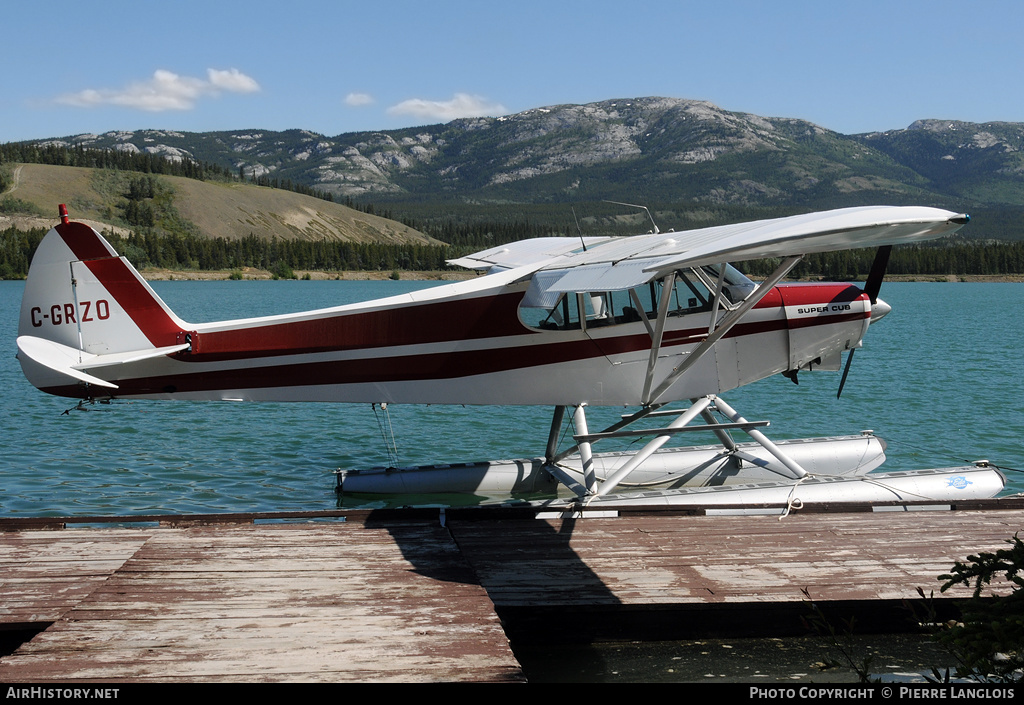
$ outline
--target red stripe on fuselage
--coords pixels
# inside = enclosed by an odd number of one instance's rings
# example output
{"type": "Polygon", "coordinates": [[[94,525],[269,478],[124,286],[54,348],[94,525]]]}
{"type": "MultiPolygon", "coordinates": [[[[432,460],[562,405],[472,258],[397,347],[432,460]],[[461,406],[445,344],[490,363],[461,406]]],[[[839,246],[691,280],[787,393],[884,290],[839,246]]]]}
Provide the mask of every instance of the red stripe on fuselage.
{"type": "Polygon", "coordinates": [[[816,283],[810,284],[803,283],[799,284],[779,284],[772,293],[778,292],[779,296],[775,305],[798,306],[806,305],[848,303],[868,296],[858,287],[846,284],[824,283],[816,283]]]}
{"type": "Polygon", "coordinates": [[[301,321],[255,325],[240,329],[199,333],[193,340],[194,354],[182,358],[187,361],[202,362],[335,351],[344,351],[504,337],[538,333],[526,327],[519,321],[517,312],[522,292],[409,305],[366,312],[340,313],[301,321]]]}
{"type": "MultiPolygon", "coordinates": [[[[518,317],[518,307],[524,293],[516,292],[446,301],[408,305],[366,312],[341,313],[292,322],[260,324],[232,330],[204,332],[194,337],[192,354],[181,358],[187,361],[203,362],[335,351],[344,351],[527,335],[545,335],[523,325],[518,317]]],[[[785,305],[846,301],[852,301],[862,294],[855,286],[833,285],[800,285],[788,288],[785,305]],[[814,291],[801,292],[805,287],[814,291]]],[[[617,344],[618,340],[650,341],[647,335],[601,338],[601,345],[611,345],[618,352],[628,352],[638,348],[633,343],[617,344]]],[[[741,324],[729,336],[753,333],[752,325],[759,331],[785,328],[785,321],[741,324]]],[[[671,343],[706,334],[706,329],[696,328],[689,330],[666,332],[665,342],[671,343]]],[[[774,288],[755,308],[760,310],[783,306],[783,296],[774,288]]]]}
{"type": "Polygon", "coordinates": [[[254,389],[317,385],[333,385],[451,379],[590,358],[601,355],[590,339],[571,342],[512,348],[416,354],[402,357],[389,357],[276,365],[262,368],[239,367],[221,371],[213,371],[163,377],[118,381],[117,397],[145,394],[200,392],[223,389],[254,389]]]}

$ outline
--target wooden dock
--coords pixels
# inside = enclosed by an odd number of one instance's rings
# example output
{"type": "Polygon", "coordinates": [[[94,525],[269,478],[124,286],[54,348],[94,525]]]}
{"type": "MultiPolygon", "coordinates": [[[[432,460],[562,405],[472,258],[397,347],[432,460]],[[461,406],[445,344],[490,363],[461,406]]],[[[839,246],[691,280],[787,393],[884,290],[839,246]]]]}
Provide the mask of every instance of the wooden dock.
{"type": "MultiPolygon", "coordinates": [[[[520,682],[526,679],[508,643],[531,633],[569,640],[630,637],[645,628],[650,638],[681,638],[746,622],[763,630],[798,624],[809,595],[818,605],[864,606],[890,620],[886,608],[919,598],[917,588],[938,593],[938,576],[970,554],[1001,549],[1024,524],[1024,499],[982,501],[944,511],[800,511],[786,517],[705,515],[702,511],[639,510],[608,517],[538,520],[532,513],[466,509],[320,512],[297,516],[135,517],[118,527],[99,519],[0,521],[0,628],[39,632],[0,661],[0,682],[346,681],[373,682],[520,682]]],[[[940,598],[966,597],[960,589],[940,598]]]]}

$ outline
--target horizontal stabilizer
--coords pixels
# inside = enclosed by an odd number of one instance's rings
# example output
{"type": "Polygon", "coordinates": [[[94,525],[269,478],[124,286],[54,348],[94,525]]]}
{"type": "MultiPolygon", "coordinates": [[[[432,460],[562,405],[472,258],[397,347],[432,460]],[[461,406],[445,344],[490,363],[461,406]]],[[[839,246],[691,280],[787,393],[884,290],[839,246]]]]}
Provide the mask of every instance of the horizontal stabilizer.
{"type": "Polygon", "coordinates": [[[21,336],[17,338],[18,351],[37,364],[59,374],[67,376],[82,382],[117,390],[117,385],[89,374],[86,371],[168,355],[189,348],[188,343],[165,347],[98,355],[92,354],[52,341],[32,336],[21,336]]]}
{"type": "Polygon", "coordinates": [[[81,364],[75,365],[76,369],[84,370],[123,364],[169,355],[187,349],[190,343],[184,343],[170,346],[92,356],[81,364]]]}
{"type": "Polygon", "coordinates": [[[118,389],[116,385],[75,368],[81,363],[97,356],[45,339],[31,336],[18,336],[17,341],[19,355],[23,355],[29,360],[58,374],[81,382],[112,389],[118,389]]]}

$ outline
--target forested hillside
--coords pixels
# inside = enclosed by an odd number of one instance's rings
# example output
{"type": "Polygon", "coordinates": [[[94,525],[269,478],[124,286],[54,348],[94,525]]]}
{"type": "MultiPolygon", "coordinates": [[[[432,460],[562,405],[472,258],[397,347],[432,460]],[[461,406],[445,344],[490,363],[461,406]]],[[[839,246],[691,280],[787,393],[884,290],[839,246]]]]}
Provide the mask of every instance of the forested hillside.
{"type": "MultiPolygon", "coordinates": [[[[306,269],[439,269],[452,257],[519,239],[549,235],[600,236],[641,234],[656,224],[661,231],[690,229],[853,205],[931,205],[973,216],[955,241],[896,251],[888,269],[893,274],[932,276],[1024,274],[1019,243],[1024,241],[1024,124],[919,120],[904,130],[845,136],[801,120],[727,112],[707,102],[662,98],[640,98],[542,108],[500,118],[477,118],[418,128],[326,136],[303,130],[190,133],[148,130],[75,136],[0,146],[0,215],[53,220],[57,194],[76,189],[73,214],[125,236],[118,245],[140,266],[227,269],[246,267],[306,269]],[[24,177],[42,178],[27,165],[69,169],[47,189],[30,188],[24,177]],[[326,208],[340,208],[360,216],[323,215],[326,208]],[[285,192],[310,201],[299,204],[279,199],[285,192]]],[[[808,257],[796,275],[845,279],[865,276],[872,254],[853,252],[808,257]]],[[[20,235],[5,231],[0,275],[23,277],[35,234],[20,235]]],[[[763,265],[748,263],[745,268],[756,274],[763,265]]]]}

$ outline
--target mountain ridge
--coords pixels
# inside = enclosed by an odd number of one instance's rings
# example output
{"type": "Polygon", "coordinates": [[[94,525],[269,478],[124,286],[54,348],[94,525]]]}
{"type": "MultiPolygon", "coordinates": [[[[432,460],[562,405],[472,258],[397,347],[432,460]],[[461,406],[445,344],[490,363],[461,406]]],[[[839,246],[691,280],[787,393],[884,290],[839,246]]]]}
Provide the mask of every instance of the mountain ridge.
{"type": "Polygon", "coordinates": [[[441,124],[327,136],[306,130],[273,131],[254,129],[196,133],[162,130],[118,131],[32,141],[38,145],[55,144],[144,152],[213,163],[247,178],[272,176],[305,185],[336,196],[389,204],[445,204],[455,209],[476,204],[543,204],[609,200],[691,207],[743,207],[799,211],[878,203],[936,205],[955,210],[1024,209],[1024,123],[921,119],[902,130],[843,135],[799,118],[771,117],[724,110],[707,101],[659,97],[646,97],[540,107],[501,117],[464,118],[441,124]]]}

